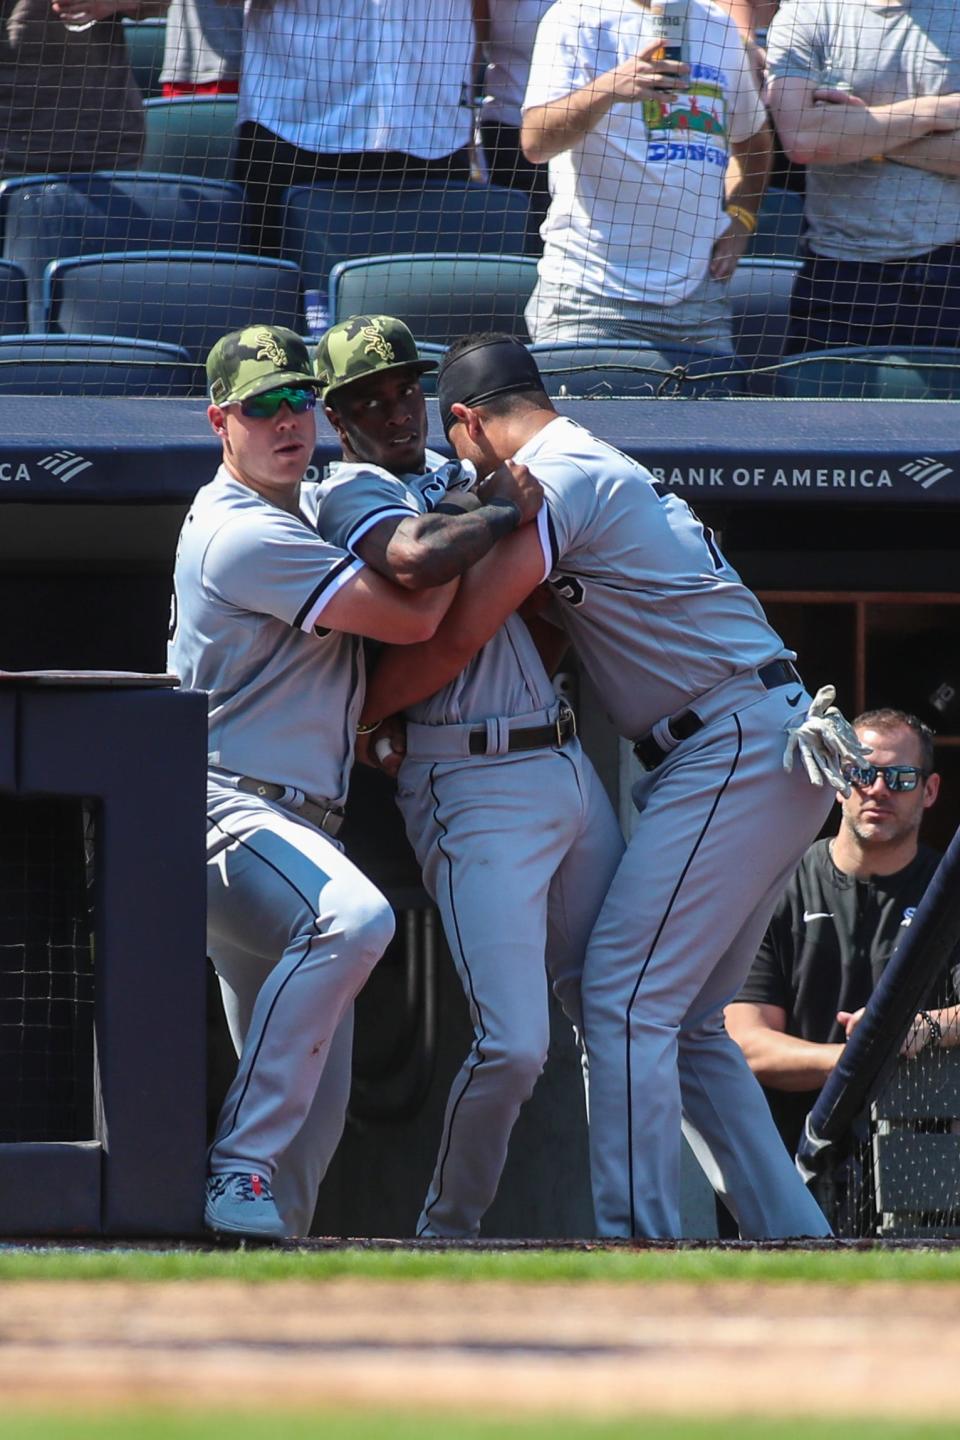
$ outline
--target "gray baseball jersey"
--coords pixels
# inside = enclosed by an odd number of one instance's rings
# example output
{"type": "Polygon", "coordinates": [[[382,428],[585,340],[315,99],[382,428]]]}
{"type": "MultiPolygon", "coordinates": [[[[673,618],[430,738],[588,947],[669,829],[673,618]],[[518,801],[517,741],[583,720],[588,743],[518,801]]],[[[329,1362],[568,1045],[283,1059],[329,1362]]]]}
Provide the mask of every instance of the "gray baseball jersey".
{"type": "Polygon", "coordinates": [[[739,672],[779,657],[795,658],[765,619],[761,606],[720,551],[710,530],[702,525],[684,500],[672,494],[661,495],[648,470],[568,418],[552,421],[518,451],[515,459],[529,466],[543,485],[548,500],[538,519],[545,569],[564,622],[616,728],[633,739],[739,672]]]}
{"type": "MultiPolygon", "coordinates": [[[[513,754],[504,748],[512,728],[543,725],[558,714],[558,701],[525,625],[513,615],[456,680],[410,710],[407,754],[398,779],[398,802],[426,884],[437,905],[470,1011],[475,1039],[449,1095],[436,1167],[417,1227],[418,1236],[475,1236],[500,1180],[513,1123],[544,1066],[549,1044],[548,979],[573,1025],[581,1025],[579,985],[587,941],[624,848],[619,826],[600,781],[576,739],[513,754]],[[462,737],[486,721],[491,753],[469,756],[462,737]]],[[[398,479],[374,466],[338,465],[322,488],[319,528],[333,541],[350,549],[382,517],[425,513],[439,502],[447,488],[472,483],[473,473],[428,454],[428,472],[398,479]]]]}
{"type": "Polygon", "coordinates": [[[338,632],[316,633],[328,600],[362,567],[360,562],[320,537],[316,530],[317,486],[302,486],[300,520],[264,499],[221,467],[213,481],[199,491],[183,525],[177,551],[168,663],[185,686],[209,693],[209,764],[233,775],[250,775],[295,788],[312,797],[342,805],[347,789],[356,721],[363,699],[363,671],[358,638],[338,632]]]}
{"type": "Polygon", "coordinates": [[[304,795],[338,805],[345,796],[363,684],[361,645],[355,636],[315,632],[332,595],[362,568],[358,561],[320,538],[316,530],[316,486],[302,486],[300,519],[270,503],[223,468],[194,500],[178,541],[168,664],[188,687],[207,691],[210,699],[207,817],[208,950],[220,980],[228,1022],[239,1054],[238,1071],[224,1101],[209,1161],[211,1174],[256,1173],[272,1181],[275,1198],[289,1235],[308,1234],[319,1183],[342,1130],[350,1084],[353,999],[393,935],[394,919],[385,899],[327,836],[295,813],[304,795]],[[282,804],[235,786],[243,775],[288,787],[282,804]]]}
{"type": "MultiPolygon", "coordinates": [[[[433,696],[410,707],[408,719],[424,725],[447,725],[482,720],[492,715],[517,716],[555,705],[556,696],[525,623],[513,615],[456,679],[433,696]]],[[[399,480],[388,471],[371,465],[345,463],[334,466],[320,488],[319,530],[332,544],[353,551],[368,529],[390,514],[402,517],[430,512],[450,489],[469,488],[475,477],[472,469],[428,451],[426,471],[420,475],[405,475],[399,480]]]]}
{"type": "Polygon", "coordinates": [[[782,1148],[758,1084],[723,1026],[723,1005],[738,991],[782,887],[825,817],[833,797],[781,766],[785,725],[807,699],[785,665],[768,670],[766,662],[790,655],[710,535],[681,499],[659,494],[648,472],[569,419],[558,418],[539,431],[516,455],[542,482],[547,500],[538,526],[545,565],[564,624],[621,734],[636,738],[652,730],[666,757],[635,786],[636,825],[589,942],[582,979],[584,1033],[589,1062],[591,1174],[596,1216],[601,1235],[673,1238],[680,1234],[679,1183],[682,1126],[708,1176],[750,1238],[829,1234],[829,1227],[782,1148]],[[689,709],[704,723],[680,742],[665,723],[689,709]]]}

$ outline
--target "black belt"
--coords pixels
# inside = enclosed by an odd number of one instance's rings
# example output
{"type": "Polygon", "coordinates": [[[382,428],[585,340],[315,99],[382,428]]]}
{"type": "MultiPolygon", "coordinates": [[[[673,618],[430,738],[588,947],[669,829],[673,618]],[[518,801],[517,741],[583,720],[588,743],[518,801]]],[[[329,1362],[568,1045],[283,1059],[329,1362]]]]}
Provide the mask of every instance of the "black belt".
{"type": "MultiPolygon", "coordinates": [[[[335,837],[341,828],[345,818],[343,810],[333,807],[321,805],[305,798],[299,806],[288,803],[284,806],[292,814],[304,819],[328,835],[335,837]]],[[[248,776],[241,776],[236,780],[237,789],[275,802],[284,803],[284,798],[288,792],[287,787],[248,776]]]]}
{"type": "MultiPolygon", "coordinates": [[[[768,691],[789,683],[804,684],[792,662],[782,659],[770,662],[756,670],[756,676],[768,691]]],[[[671,752],[663,747],[650,733],[634,742],[633,750],[641,766],[648,771],[655,769],[671,752]]],[[[697,733],[703,727],[704,721],[691,708],[671,718],[667,723],[667,728],[678,743],[697,733]]]]}
{"type": "MultiPolygon", "coordinates": [[[[576,722],[573,710],[563,705],[555,722],[549,725],[512,729],[508,732],[507,751],[513,752],[560,746],[576,736],[576,722]]],[[[484,755],[488,753],[488,733],[486,727],[477,727],[469,733],[469,755],[484,755]]]]}

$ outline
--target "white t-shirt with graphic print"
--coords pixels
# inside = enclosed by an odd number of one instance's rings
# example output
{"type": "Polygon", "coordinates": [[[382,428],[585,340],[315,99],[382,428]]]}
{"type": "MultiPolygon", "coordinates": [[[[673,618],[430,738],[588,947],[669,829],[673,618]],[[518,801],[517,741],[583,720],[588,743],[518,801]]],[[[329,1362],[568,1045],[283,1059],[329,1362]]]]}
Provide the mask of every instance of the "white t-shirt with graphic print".
{"type": "MultiPolygon", "coordinates": [[[[723,11],[706,0],[689,0],[686,36],[691,67],[688,90],[667,101],[620,103],[570,149],[548,162],[552,204],[543,228],[544,253],[539,266],[541,280],[599,296],[670,306],[686,298],[706,278],[713,244],[729,222],[724,211],[724,180],[731,142],[742,142],[761,129],[766,116],[737,27],[723,11]]],[[[558,0],[540,23],[523,110],[563,98],[631,58],[656,38],[650,10],[635,0],[558,0]]]]}

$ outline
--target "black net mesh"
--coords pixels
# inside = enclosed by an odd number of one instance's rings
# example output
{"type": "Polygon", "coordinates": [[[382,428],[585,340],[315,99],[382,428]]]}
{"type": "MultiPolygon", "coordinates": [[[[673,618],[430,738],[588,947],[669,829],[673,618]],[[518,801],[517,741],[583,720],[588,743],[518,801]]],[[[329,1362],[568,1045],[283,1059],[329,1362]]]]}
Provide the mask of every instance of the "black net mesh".
{"type": "Polygon", "coordinates": [[[416,0],[395,17],[371,0],[280,0],[246,7],[209,0],[149,0],[114,11],[101,0],[14,0],[0,11],[0,392],[202,395],[202,360],[215,337],[255,321],[272,321],[316,337],[330,320],[373,308],[407,318],[419,340],[443,346],[467,329],[504,328],[539,346],[549,389],[561,396],[949,399],[959,387],[960,23],[955,6],[921,0],[904,10],[817,0],[704,7],[698,0],[559,0],[416,0]],[[755,33],[737,31],[752,13],[755,33]]]}
{"type": "Polygon", "coordinates": [[[0,796],[0,1142],[92,1139],[94,1134],[94,967],[91,899],[93,828],[92,812],[76,799],[20,799],[0,796]]]}

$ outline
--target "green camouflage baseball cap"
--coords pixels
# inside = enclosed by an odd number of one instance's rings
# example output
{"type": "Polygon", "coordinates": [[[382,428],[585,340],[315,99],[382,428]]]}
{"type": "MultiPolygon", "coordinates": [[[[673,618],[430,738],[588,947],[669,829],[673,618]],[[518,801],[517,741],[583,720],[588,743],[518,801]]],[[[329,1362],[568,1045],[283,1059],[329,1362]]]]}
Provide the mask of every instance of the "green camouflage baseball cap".
{"type": "Polygon", "coordinates": [[[250,326],[223,336],[210,351],[206,363],[209,397],[215,405],[232,404],[282,386],[317,386],[306,343],[292,331],[285,328],[264,324],[250,326]]]}
{"type": "Polygon", "coordinates": [[[315,355],[316,374],[322,386],[322,398],[326,401],[332,393],[355,381],[402,368],[413,368],[418,375],[437,368],[438,361],[420,359],[412,333],[402,321],[386,315],[356,315],[331,327],[320,340],[315,355]]]}

